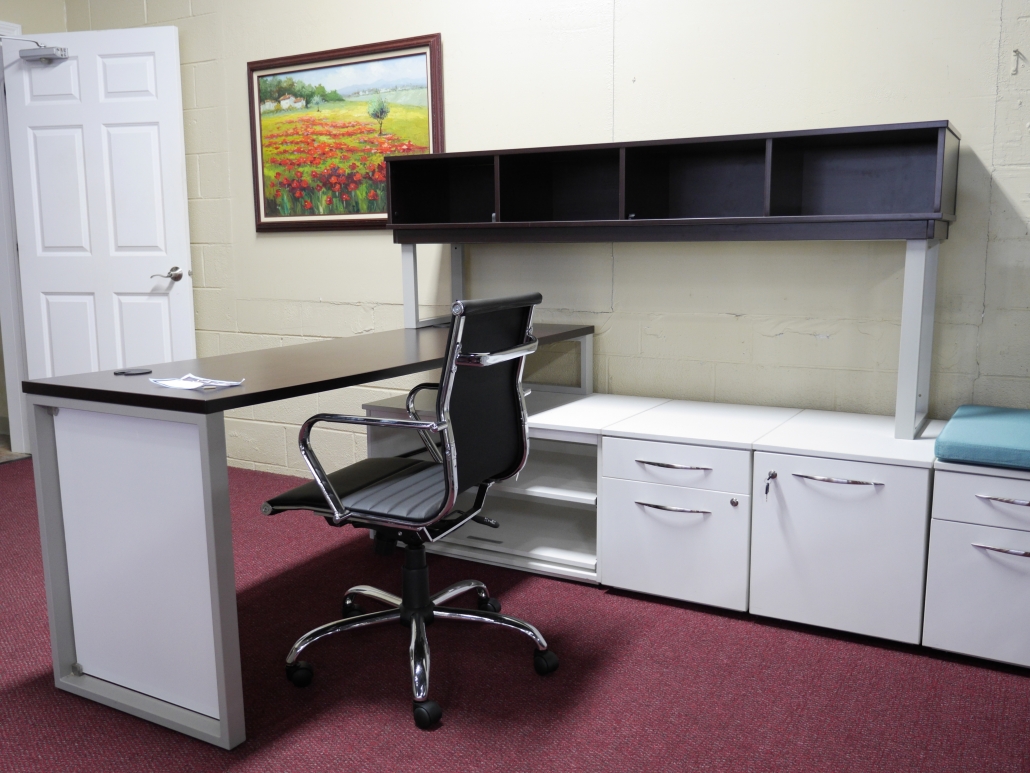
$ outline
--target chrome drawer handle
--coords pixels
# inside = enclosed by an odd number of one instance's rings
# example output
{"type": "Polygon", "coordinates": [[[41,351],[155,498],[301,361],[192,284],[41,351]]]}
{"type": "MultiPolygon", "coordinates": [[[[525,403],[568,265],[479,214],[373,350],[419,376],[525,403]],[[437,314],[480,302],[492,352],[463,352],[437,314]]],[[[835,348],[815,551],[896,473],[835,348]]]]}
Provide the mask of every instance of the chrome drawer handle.
{"type": "Polygon", "coordinates": [[[998,497],[980,494],[975,494],[976,497],[982,500],[992,501],[1021,506],[1030,507],[1030,501],[1008,498],[998,497]]]}
{"type": "Polygon", "coordinates": [[[637,501],[634,503],[644,507],[665,511],[692,514],[711,514],[711,511],[695,509],[690,509],[671,506],[661,505],[637,501]]]}
{"type": "Polygon", "coordinates": [[[847,479],[830,477],[817,476],[797,473],[791,473],[796,477],[815,481],[832,483],[836,484],[855,485],[884,486],[885,484],[878,482],[873,482],[847,479]]]}
{"type": "Polygon", "coordinates": [[[1003,553],[1004,554],[1030,558],[1030,552],[1011,549],[1007,549],[976,543],[970,543],[973,547],[995,552],[1003,553]]]}
{"type": "Polygon", "coordinates": [[[663,468],[681,470],[713,471],[711,470],[714,468],[701,466],[681,465],[676,464],[641,460],[637,459],[636,461],[641,464],[663,468]]]}

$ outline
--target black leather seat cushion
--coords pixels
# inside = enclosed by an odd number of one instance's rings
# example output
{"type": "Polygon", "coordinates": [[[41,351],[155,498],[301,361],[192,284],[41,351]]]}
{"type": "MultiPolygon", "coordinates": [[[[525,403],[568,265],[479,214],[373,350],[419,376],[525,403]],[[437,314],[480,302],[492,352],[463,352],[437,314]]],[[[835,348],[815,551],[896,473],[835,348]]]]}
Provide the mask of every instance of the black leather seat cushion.
{"type": "MultiPolygon", "coordinates": [[[[382,515],[416,522],[427,520],[438,512],[445,492],[443,466],[437,463],[400,457],[368,458],[329,474],[329,481],[346,508],[373,516],[382,515]]],[[[333,514],[316,483],[311,481],[268,500],[262,508],[267,515],[290,510],[307,510],[326,515],[333,514]]]]}

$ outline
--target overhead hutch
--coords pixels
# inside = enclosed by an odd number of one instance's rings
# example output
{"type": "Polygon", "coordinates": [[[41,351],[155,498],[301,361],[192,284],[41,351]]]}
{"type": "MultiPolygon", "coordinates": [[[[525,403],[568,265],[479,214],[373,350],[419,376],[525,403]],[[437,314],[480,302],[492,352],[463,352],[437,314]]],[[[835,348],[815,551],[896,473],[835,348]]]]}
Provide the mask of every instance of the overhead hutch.
{"type": "MultiPolygon", "coordinates": [[[[894,417],[591,394],[592,350],[588,336],[582,339],[579,388],[561,395],[535,384],[529,402],[532,445],[529,463],[518,479],[498,486],[493,501],[501,529],[473,526],[435,546],[438,551],[482,561],[915,643],[920,642],[935,431],[940,422],[927,422],[938,247],[954,220],[960,136],[947,121],[672,140],[387,158],[389,225],[402,248],[406,327],[424,327],[444,320],[419,318],[416,245],[451,244],[452,297],[463,297],[465,244],[490,243],[800,240],[898,240],[906,243],[896,410],[894,417]]],[[[396,452],[395,438],[371,435],[370,454],[396,452]]],[[[366,405],[366,411],[383,415],[403,410],[397,401],[366,405]]]]}

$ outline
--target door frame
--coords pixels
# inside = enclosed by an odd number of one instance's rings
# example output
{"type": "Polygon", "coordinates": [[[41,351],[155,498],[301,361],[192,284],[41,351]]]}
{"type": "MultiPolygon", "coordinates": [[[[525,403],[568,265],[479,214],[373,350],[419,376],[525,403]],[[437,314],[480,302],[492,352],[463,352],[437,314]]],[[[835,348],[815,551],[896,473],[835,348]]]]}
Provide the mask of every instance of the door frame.
{"type": "MultiPolygon", "coordinates": [[[[21,389],[21,382],[27,378],[27,368],[19,266],[8,124],[5,100],[2,96],[4,87],[4,72],[0,67],[0,98],[5,102],[0,107],[0,324],[7,395],[7,405],[12,452],[29,452],[28,410],[26,401],[21,389]]],[[[0,21],[0,34],[20,35],[22,26],[0,21]]]]}

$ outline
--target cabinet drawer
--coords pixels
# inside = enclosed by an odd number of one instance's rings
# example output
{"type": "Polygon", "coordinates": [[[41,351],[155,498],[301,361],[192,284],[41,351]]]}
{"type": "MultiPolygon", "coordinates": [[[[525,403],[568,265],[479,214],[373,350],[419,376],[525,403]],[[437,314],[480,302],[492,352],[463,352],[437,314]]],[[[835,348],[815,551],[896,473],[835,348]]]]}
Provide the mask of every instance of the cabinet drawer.
{"type": "Polygon", "coordinates": [[[1030,553],[1030,532],[938,520],[933,520],[931,528],[927,580],[923,644],[931,647],[1030,667],[1030,558],[987,550],[973,545],[977,544],[1030,553]]]}
{"type": "Polygon", "coordinates": [[[615,587],[744,611],[747,607],[750,497],[746,496],[602,477],[598,516],[598,566],[601,583],[615,587]],[[698,510],[707,512],[684,512],[680,510],[698,510]]]}
{"type": "Polygon", "coordinates": [[[929,503],[930,469],[759,452],[755,454],[750,585],[750,612],[757,614],[912,643],[920,640],[929,503]],[[766,477],[771,470],[778,473],[765,496],[766,477]],[[858,481],[876,485],[850,484],[836,481],[858,481]]]}
{"type": "Polygon", "coordinates": [[[603,441],[602,475],[606,477],[657,483],[710,490],[743,493],[750,491],[750,452],[746,450],[734,450],[702,446],[605,437],[603,441]],[[658,465],[676,465],[670,468],[658,465]]]}
{"type": "Polygon", "coordinates": [[[1030,531],[1030,481],[949,471],[938,471],[935,476],[932,514],[934,518],[939,519],[1030,531]]]}

